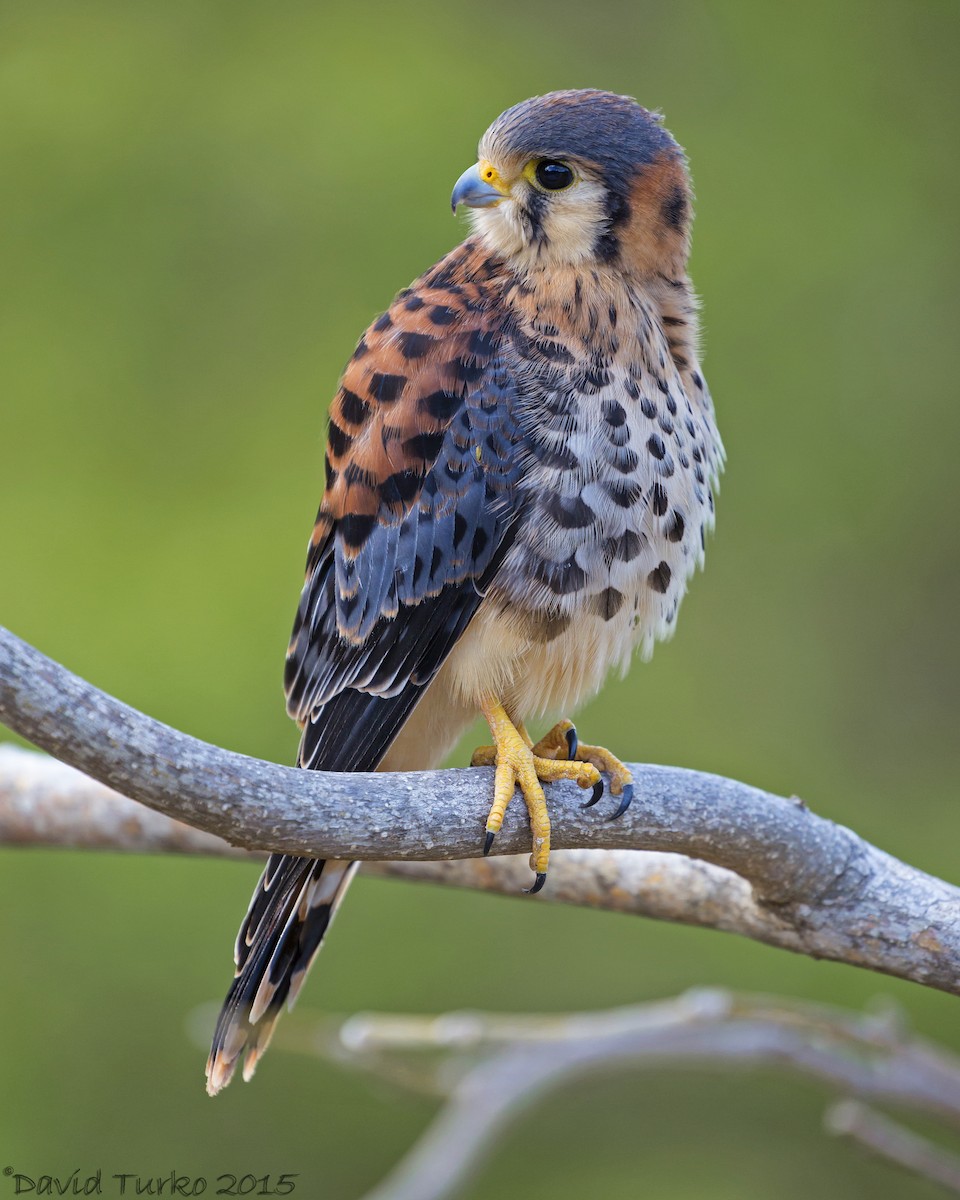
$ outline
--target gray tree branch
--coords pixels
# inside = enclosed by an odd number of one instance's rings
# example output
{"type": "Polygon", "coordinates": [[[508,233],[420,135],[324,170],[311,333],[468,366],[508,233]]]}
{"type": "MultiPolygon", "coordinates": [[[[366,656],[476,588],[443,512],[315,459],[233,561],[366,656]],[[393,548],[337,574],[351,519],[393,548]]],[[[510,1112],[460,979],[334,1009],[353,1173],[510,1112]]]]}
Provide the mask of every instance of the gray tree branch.
{"type": "Polygon", "coordinates": [[[831,1107],[825,1115],[825,1128],[829,1133],[849,1139],[873,1154],[888,1160],[909,1171],[929,1179],[956,1194],[960,1194],[960,1156],[945,1150],[857,1100],[843,1100],[831,1107]]]}
{"type": "MultiPolygon", "coordinates": [[[[136,853],[183,853],[255,859],[263,855],[233,847],[221,838],[186,825],[127,798],[74,769],[36,751],[0,744],[0,845],[109,850],[136,853]]],[[[676,854],[642,851],[565,850],[553,853],[549,885],[536,902],[575,904],[737,933],[771,945],[804,953],[803,940],[769,907],[759,904],[746,880],[724,868],[676,854]]],[[[523,856],[482,859],[423,862],[366,862],[363,873],[515,895],[529,882],[529,868],[523,856]]]]}
{"type": "MultiPolygon", "coordinates": [[[[888,1015],[866,1015],[774,997],[738,995],[714,989],[699,989],[674,999],[600,1012],[534,1016],[462,1012],[439,1016],[359,1014],[339,1024],[327,1019],[304,1035],[288,1030],[278,1042],[444,1096],[442,1110],[412,1150],[364,1200],[446,1200],[461,1190],[490,1148],[520,1114],[549,1092],[589,1073],[671,1067],[684,1063],[730,1067],[766,1064],[786,1066],[820,1080],[848,1095],[935,1116],[960,1129],[960,1061],[949,1051],[910,1034],[888,1015]]],[[[829,1111],[826,1128],[956,1192],[960,1192],[960,1159],[860,1104],[847,1101],[829,1111]]]]}
{"type": "MultiPolygon", "coordinates": [[[[679,768],[634,764],[637,798],[622,819],[605,821],[602,804],[584,813],[579,788],[562,782],[548,788],[555,847],[577,850],[552,867],[547,895],[726,929],[801,953],[859,965],[960,995],[960,889],[897,860],[843,827],[817,816],[800,801],[781,798],[733,780],[679,768]],[[661,905],[650,896],[666,880],[666,898],[661,905]],[[655,851],[661,862],[630,854],[626,850],[655,851]],[[665,860],[677,854],[696,863],[665,860]],[[587,850],[607,851],[586,859],[587,850]]],[[[301,772],[214,747],[153,720],[88,684],[0,628],[0,721],[51,754],[120,793],[236,847],[343,859],[394,860],[385,872],[507,890],[528,882],[528,870],[513,863],[454,864],[443,860],[479,857],[491,790],[490,769],[436,771],[405,775],[301,772]]],[[[15,799],[8,807],[6,840],[36,841],[64,814],[58,805],[41,812],[15,799]]],[[[115,830],[115,842],[158,839],[157,849],[211,850],[193,834],[149,824],[142,818],[135,836],[115,830]]],[[[512,805],[494,849],[500,855],[529,851],[529,833],[522,804],[512,805]]],[[[98,845],[114,836],[86,810],[73,823],[98,845]]]]}

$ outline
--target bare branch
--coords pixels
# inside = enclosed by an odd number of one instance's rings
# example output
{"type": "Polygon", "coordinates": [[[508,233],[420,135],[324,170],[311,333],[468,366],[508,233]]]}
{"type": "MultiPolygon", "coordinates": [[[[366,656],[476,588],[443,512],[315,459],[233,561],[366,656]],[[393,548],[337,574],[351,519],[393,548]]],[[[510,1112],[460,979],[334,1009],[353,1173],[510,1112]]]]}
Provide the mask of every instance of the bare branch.
{"type": "Polygon", "coordinates": [[[941,1149],[926,1139],[858,1101],[846,1100],[837,1103],[825,1115],[825,1125],[828,1132],[849,1138],[874,1154],[935,1182],[955,1193],[960,1194],[960,1156],[941,1149]]]}
{"type": "MultiPolygon", "coordinates": [[[[553,853],[549,885],[537,902],[575,904],[736,933],[785,949],[805,953],[803,939],[770,908],[757,902],[747,881],[727,869],[680,855],[645,851],[566,850],[553,853]]],[[[93,849],[145,853],[186,853],[249,859],[263,856],[230,846],[226,841],[165,816],[123,796],[70,767],[39,753],[0,743],[0,845],[93,849]]],[[[439,862],[365,862],[363,873],[518,896],[530,878],[525,856],[439,862]]]]}
{"type": "MultiPolygon", "coordinates": [[[[550,1090],[568,1084],[588,1072],[673,1066],[683,1062],[718,1066],[787,1065],[853,1095],[935,1115],[960,1128],[960,1061],[949,1051],[908,1034],[886,1017],[855,1014],[831,1007],[703,989],[672,1000],[600,1012],[539,1016],[463,1012],[436,1017],[360,1014],[335,1027],[326,1019],[305,1042],[311,1051],[341,1062],[403,1079],[390,1065],[394,1058],[440,1057],[432,1076],[450,1099],[417,1145],[366,1200],[443,1200],[458,1191],[511,1120],[550,1090]]],[[[860,1105],[853,1109],[833,1109],[828,1127],[856,1138],[912,1170],[957,1189],[957,1159],[860,1105]]],[[[288,1045],[297,1035],[289,1031],[279,1042],[288,1045]]]]}
{"type": "MultiPolygon", "coordinates": [[[[582,812],[580,791],[570,783],[549,787],[554,846],[590,850],[648,850],[700,860],[696,867],[635,862],[626,854],[605,854],[583,877],[584,859],[558,860],[549,887],[556,897],[730,929],[808,955],[852,963],[960,995],[960,889],[898,861],[844,828],[813,814],[801,802],[777,797],[733,780],[677,768],[633,764],[638,796],[623,818],[611,823],[596,809],[582,812]],[[694,888],[691,899],[652,899],[654,870],[694,888]]],[[[99,691],[0,628],[0,720],[57,757],[143,804],[238,846],[344,859],[402,860],[384,871],[503,889],[519,868],[514,864],[436,864],[430,869],[420,861],[477,857],[490,797],[490,770],[431,771],[410,775],[299,772],[214,747],[163,725],[99,691]]],[[[511,806],[494,850],[500,855],[529,851],[529,833],[521,804],[511,806]]],[[[200,849],[180,830],[167,848],[200,849]]]]}

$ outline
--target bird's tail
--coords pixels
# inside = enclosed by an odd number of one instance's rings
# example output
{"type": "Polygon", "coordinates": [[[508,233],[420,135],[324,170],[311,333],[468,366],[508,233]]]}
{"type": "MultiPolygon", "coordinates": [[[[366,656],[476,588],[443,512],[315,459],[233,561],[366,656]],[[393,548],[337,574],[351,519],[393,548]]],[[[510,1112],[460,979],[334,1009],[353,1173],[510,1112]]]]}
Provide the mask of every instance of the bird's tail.
{"type": "Polygon", "coordinates": [[[229,1083],[242,1054],[244,1079],[249,1080],[267,1046],[283,1006],[292,1007],[358,864],[273,854],[266,865],[237,938],[235,950],[236,975],[219,1016],[206,1069],[208,1094],[213,1095],[229,1083]]]}

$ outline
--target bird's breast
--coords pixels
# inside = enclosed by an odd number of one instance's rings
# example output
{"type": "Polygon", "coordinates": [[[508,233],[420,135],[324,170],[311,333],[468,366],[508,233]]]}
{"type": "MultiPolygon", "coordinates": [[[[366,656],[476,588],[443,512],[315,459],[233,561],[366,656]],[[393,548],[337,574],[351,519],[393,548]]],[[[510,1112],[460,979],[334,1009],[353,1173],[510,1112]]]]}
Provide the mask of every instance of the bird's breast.
{"type": "Polygon", "coordinates": [[[713,521],[713,487],[722,455],[709,397],[695,364],[675,362],[655,307],[640,300],[622,307],[614,327],[597,322],[588,338],[571,336],[565,344],[559,324],[536,320],[518,340],[518,373],[524,381],[516,407],[524,464],[518,498],[521,514],[515,539],[491,590],[450,665],[465,694],[492,690],[511,698],[519,716],[568,709],[598,689],[612,666],[625,669],[636,647],[648,658],[656,641],[672,635],[680,602],[696,566],[702,561],[705,536],[713,521]]]}

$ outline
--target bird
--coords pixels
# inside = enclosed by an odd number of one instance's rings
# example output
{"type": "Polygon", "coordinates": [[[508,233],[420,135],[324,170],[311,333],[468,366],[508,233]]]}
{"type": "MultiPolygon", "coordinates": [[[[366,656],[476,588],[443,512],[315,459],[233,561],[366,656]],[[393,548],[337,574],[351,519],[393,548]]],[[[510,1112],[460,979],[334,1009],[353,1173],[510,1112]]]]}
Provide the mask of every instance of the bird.
{"type": "MultiPolygon", "coordinates": [[[[456,180],[450,206],[469,210],[470,235],[398,296],[361,336],[329,409],[324,492],[313,530],[284,676],[287,710],[301,728],[297,765],[311,771],[414,771],[439,766],[479,713],[489,722],[493,744],[477,749],[471,763],[495,767],[492,804],[483,837],[489,853],[511,798],[520,790],[531,819],[533,893],[547,881],[551,830],[542,782],[570,778],[599,802],[606,774],[618,817],[634,796],[630,770],[605,747],[583,743],[568,716],[535,743],[525,723],[573,709],[598,691],[607,674],[671,635],[688,582],[703,559],[724,452],[698,356],[698,302],[687,274],[693,197],[685,154],[657,114],[626,95],[577,88],[525,99],[498,116],[479,142],[479,159],[456,180]]],[[[236,940],[234,979],[218,1020],[206,1069],[210,1095],[228,1084],[242,1057],[244,1079],[251,1079],[285,1004],[292,1007],[358,864],[271,854],[236,940]]]]}

